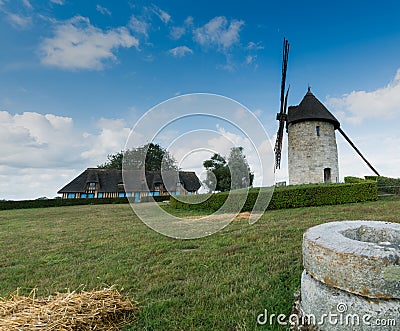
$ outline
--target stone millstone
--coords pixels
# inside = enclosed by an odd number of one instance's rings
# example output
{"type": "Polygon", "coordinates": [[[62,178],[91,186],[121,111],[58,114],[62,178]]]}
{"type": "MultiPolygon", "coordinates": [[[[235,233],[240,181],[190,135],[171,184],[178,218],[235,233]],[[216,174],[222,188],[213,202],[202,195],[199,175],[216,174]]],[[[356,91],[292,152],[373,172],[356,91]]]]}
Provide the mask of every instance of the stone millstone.
{"type": "Polygon", "coordinates": [[[361,296],[351,294],[333,287],[328,286],[314,279],[303,271],[301,283],[301,317],[306,319],[308,324],[316,326],[318,330],[329,331],[398,331],[400,327],[400,300],[396,299],[376,299],[372,300],[361,296]]]}
{"type": "Polygon", "coordinates": [[[306,231],[303,237],[303,261],[305,269],[312,277],[327,285],[341,289],[348,292],[371,298],[389,299],[394,298],[400,299],[400,224],[386,222],[368,221],[342,221],[327,223],[313,227],[306,231]]]}

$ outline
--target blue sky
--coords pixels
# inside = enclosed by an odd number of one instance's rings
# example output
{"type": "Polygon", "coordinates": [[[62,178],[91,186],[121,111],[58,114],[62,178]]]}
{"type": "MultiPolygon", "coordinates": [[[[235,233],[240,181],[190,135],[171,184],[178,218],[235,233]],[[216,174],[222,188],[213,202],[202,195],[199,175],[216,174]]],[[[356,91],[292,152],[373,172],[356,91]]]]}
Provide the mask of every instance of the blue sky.
{"type": "MultiPolygon", "coordinates": [[[[283,37],[289,38],[291,46],[289,58],[288,81],[291,85],[289,104],[298,104],[310,85],[314,93],[341,121],[342,127],[382,174],[399,177],[400,136],[397,123],[400,118],[400,4],[396,1],[369,2],[327,1],[196,1],[138,1],[0,0],[0,136],[0,198],[12,199],[35,198],[39,196],[55,196],[57,190],[87,167],[104,162],[108,154],[123,149],[130,129],[146,111],[169,98],[188,93],[211,93],[220,94],[238,101],[256,114],[273,141],[276,128],[275,115],[279,107],[281,52],[283,37]]],[[[370,174],[368,170],[342,139],[338,137],[341,176],[370,174]]],[[[285,162],[276,179],[285,179],[287,175],[285,162]]]]}

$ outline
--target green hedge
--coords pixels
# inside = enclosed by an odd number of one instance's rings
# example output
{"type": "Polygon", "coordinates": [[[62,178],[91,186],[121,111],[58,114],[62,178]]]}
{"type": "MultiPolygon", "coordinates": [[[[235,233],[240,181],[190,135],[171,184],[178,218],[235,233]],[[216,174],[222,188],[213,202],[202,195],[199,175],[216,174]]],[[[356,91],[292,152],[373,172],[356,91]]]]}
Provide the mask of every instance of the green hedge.
{"type": "Polygon", "coordinates": [[[141,198],[141,202],[160,202],[169,201],[170,199],[170,195],[163,195],[159,196],[146,196],[141,198]]]}
{"type": "Polygon", "coordinates": [[[376,176],[375,179],[377,183],[379,194],[400,194],[400,179],[398,178],[392,178],[381,176],[376,176]]]}
{"type": "Polygon", "coordinates": [[[377,180],[379,176],[365,176],[365,179],[368,180],[377,181],[377,180]]]}
{"type": "MultiPolygon", "coordinates": [[[[270,202],[268,206],[268,210],[277,209],[303,207],[342,204],[377,200],[377,187],[376,182],[370,181],[363,181],[359,183],[349,184],[321,184],[299,185],[280,187],[275,188],[270,202]]],[[[227,198],[229,194],[228,192],[212,194],[206,201],[198,203],[195,202],[203,197],[202,195],[181,197],[179,202],[175,197],[171,197],[171,206],[175,208],[192,209],[204,209],[214,211],[220,210],[227,198]]],[[[258,187],[249,191],[243,207],[240,211],[251,211],[257,198],[259,191],[258,187]]],[[[235,198],[236,194],[240,201],[240,195],[246,194],[243,190],[238,192],[232,191],[233,197],[231,205],[223,211],[228,211],[231,206],[233,211],[236,211],[235,198]]],[[[267,192],[264,196],[268,196],[267,192]]]]}
{"type": "Polygon", "coordinates": [[[361,183],[365,181],[365,179],[357,177],[350,176],[346,176],[345,178],[344,176],[344,182],[347,183],[361,183]]]}
{"type": "MultiPolygon", "coordinates": [[[[394,194],[399,195],[400,193],[400,179],[398,178],[392,178],[381,176],[365,176],[365,180],[375,181],[377,184],[378,189],[378,193],[379,195],[394,194]]],[[[345,177],[345,182],[347,183],[351,183],[362,182],[363,180],[364,179],[348,176],[350,177],[345,177]]]]}
{"type": "Polygon", "coordinates": [[[96,199],[88,198],[86,199],[59,199],[37,200],[32,200],[10,201],[0,201],[0,210],[18,209],[35,208],[56,207],[67,206],[97,204],[115,204],[128,203],[128,198],[102,198],[96,199]]]}

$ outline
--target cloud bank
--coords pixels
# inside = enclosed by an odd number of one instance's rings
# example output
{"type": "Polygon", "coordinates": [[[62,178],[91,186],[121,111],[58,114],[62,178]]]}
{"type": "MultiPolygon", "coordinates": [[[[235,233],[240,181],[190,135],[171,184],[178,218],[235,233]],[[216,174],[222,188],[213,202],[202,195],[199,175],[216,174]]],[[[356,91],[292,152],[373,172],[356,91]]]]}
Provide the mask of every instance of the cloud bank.
{"type": "Polygon", "coordinates": [[[0,199],[30,199],[42,196],[54,197],[57,191],[75,176],[88,167],[93,167],[105,162],[108,154],[115,153],[123,149],[130,130],[122,119],[99,119],[95,128],[91,133],[81,131],[76,128],[72,118],[48,114],[43,115],[35,112],[27,112],[20,114],[11,114],[5,111],[0,111],[0,165],[0,199]]]}
{"type": "Polygon", "coordinates": [[[78,69],[99,70],[103,69],[107,61],[117,62],[115,52],[120,48],[124,48],[139,47],[139,40],[130,34],[129,30],[125,27],[119,27],[107,30],[103,30],[92,25],[89,19],[81,16],[76,16],[71,19],[57,24],[54,29],[52,37],[44,39],[39,51],[42,64],[70,70],[78,69]]]}
{"type": "Polygon", "coordinates": [[[360,123],[364,120],[382,118],[388,119],[400,117],[400,68],[396,74],[394,79],[386,86],[372,91],[354,91],[339,98],[327,98],[327,104],[333,111],[337,113],[339,117],[349,122],[356,123],[360,123]]]}

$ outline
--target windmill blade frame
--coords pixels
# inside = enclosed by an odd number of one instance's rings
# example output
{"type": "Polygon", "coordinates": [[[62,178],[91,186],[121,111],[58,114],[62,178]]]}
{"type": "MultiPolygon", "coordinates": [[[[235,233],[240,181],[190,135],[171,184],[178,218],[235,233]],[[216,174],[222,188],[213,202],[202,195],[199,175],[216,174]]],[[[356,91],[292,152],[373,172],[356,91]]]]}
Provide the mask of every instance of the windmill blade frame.
{"type": "Polygon", "coordinates": [[[277,134],[274,151],[275,151],[275,169],[280,169],[282,148],[283,136],[283,131],[285,126],[287,122],[287,102],[289,89],[287,90],[285,96],[286,83],[286,79],[288,59],[289,51],[290,46],[288,40],[284,38],[283,48],[282,65],[281,93],[280,98],[280,112],[278,113],[276,118],[279,122],[279,126],[277,134]]]}

